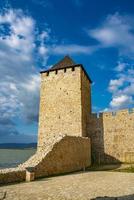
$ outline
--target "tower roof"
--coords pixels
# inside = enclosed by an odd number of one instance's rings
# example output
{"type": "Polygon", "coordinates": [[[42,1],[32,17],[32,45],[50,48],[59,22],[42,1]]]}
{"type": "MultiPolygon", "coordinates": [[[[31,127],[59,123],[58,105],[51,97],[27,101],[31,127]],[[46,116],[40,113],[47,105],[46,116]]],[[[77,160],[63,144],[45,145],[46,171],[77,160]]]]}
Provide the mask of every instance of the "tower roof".
{"type": "Polygon", "coordinates": [[[72,59],[72,57],[71,59],[68,55],[64,57],[64,58],[54,65],[49,69],[39,72],[42,73],[49,72],[62,69],[67,68],[77,67],[81,67],[82,69],[85,73],[91,84],[92,82],[92,81],[84,68],[82,64],[76,64],[72,59]]]}
{"type": "Polygon", "coordinates": [[[72,59],[72,57],[71,59],[68,55],[64,57],[64,58],[54,65],[53,66],[51,69],[60,69],[63,68],[61,69],[68,67],[68,66],[72,66],[76,64],[72,59]]]}

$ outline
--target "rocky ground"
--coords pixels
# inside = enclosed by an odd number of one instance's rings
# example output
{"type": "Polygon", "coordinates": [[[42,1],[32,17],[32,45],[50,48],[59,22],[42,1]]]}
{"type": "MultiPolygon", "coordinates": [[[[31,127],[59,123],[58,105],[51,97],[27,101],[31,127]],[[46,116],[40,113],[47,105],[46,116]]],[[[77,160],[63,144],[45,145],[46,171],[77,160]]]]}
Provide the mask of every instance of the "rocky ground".
{"type": "Polygon", "coordinates": [[[33,182],[16,184],[12,185],[4,186],[0,187],[0,200],[57,200],[112,200],[134,200],[134,173],[130,173],[112,172],[98,171],[100,172],[82,172],[61,176],[46,178],[38,180],[33,182]]]}

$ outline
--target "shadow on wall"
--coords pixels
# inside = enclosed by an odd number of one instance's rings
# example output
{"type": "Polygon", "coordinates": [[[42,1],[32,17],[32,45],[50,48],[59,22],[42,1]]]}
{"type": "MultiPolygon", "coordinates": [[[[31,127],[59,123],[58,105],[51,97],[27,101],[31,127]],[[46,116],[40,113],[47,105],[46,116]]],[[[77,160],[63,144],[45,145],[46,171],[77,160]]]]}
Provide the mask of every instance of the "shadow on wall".
{"type": "Polygon", "coordinates": [[[108,196],[102,197],[97,197],[93,199],[90,200],[134,200],[134,194],[130,195],[129,195],[117,197],[106,197],[108,196]]]}
{"type": "Polygon", "coordinates": [[[120,110],[115,112],[111,112],[99,113],[99,115],[95,114],[97,113],[92,113],[89,118],[89,123],[87,127],[88,129],[87,131],[90,138],[91,138],[92,150],[92,161],[96,164],[113,164],[130,163],[134,163],[134,132],[134,128],[133,124],[134,118],[134,108],[130,108],[132,109],[128,109],[120,110]]]}
{"type": "MultiPolygon", "coordinates": [[[[96,114],[94,114],[92,118],[90,119],[92,119],[89,124],[89,129],[88,131],[90,139],[91,137],[91,141],[92,163],[95,164],[99,165],[102,164],[116,164],[116,166],[115,168],[119,167],[121,165],[121,161],[112,156],[105,153],[104,140],[104,136],[103,117],[101,114],[98,118],[96,114]]],[[[114,169],[114,166],[113,167],[114,169]]]]}

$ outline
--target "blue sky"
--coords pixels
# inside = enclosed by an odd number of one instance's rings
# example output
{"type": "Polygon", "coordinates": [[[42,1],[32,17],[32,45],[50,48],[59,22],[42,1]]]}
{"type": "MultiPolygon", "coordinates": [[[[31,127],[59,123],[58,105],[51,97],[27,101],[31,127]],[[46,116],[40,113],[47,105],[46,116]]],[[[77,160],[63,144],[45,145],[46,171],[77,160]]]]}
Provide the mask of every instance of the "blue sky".
{"type": "Polygon", "coordinates": [[[82,63],[93,81],[92,88],[92,97],[93,111],[98,112],[116,110],[125,108],[134,107],[134,29],[134,2],[130,0],[70,0],[66,1],[60,0],[18,0],[4,0],[0,2],[0,92],[0,143],[5,142],[36,142],[38,127],[39,88],[40,80],[39,70],[50,67],[66,55],[70,55],[74,59],[76,63],[82,63]]]}

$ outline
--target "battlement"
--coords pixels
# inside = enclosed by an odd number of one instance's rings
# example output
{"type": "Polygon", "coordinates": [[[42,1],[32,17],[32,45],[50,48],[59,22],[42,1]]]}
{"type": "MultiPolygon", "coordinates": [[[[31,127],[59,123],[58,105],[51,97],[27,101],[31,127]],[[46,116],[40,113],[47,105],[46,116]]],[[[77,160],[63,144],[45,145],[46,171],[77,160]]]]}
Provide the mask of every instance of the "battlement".
{"type": "Polygon", "coordinates": [[[90,117],[92,118],[96,118],[109,117],[118,117],[122,115],[129,116],[130,115],[134,115],[134,108],[127,108],[129,109],[124,109],[116,111],[110,112],[104,112],[96,113],[92,113],[90,117]]]}
{"type": "Polygon", "coordinates": [[[77,73],[79,70],[80,72],[80,67],[68,67],[66,68],[62,68],[53,70],[49,70],[47,71],[41,72],[42,81],[47,78],[48,79],[52,77],[59,77],[59,75],[61,75],[65,76],[65,75],[77,73]]]}
{"type": "Polygon", "coordinates": [[[90,83],[92,83],[91,79],[90,78],[84,68],[82,64],[76,64],[78,65],[74,65],[61,68],[53,69],[54,68],[43,71],[39,72],[41,73],[41,77],[49,77],[47,78],[51,77],[55,77],[53,76],[57,75],[72,73],[75,73],[75,71],[80,71],[82,68],[82,72],[90,83]]]}
{"type": "Polygon", "coordinates": [[[116,117],[123,115],[125,115],[134,114],[134,108],[128,108],[130,109],[125,109],[111,112],[105,112],[101,114],[105,117],[110,117],[110,116],[114,117],[118,116],[116,117]]]}

